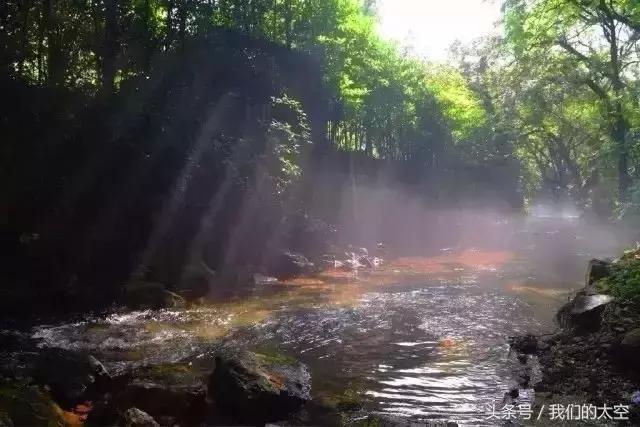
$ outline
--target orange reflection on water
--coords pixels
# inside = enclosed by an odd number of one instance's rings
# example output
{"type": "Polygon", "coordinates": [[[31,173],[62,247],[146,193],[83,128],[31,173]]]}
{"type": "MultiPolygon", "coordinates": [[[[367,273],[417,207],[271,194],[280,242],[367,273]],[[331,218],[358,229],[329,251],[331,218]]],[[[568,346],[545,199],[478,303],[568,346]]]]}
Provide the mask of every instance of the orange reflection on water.
{"type": "Polygon", "coordinates": [[[461,251],[434,256],[412,257],[402,257],[374,268],[354,270],[330,267],[312,276],[302,277],[294,279],[289,283],[290,289],[297,293],[311,293],[322,294],[326,302],[341,305],[354,303],[366,292],[378,287],[397,286],[420,282],[427,278],[447,280],[458,277],[465,271],[472,272],[495,271],[502,268],[505,264],[515,257],[512,253],[504,251],[481,251],[473,249],[468,249],[461,251]]]}
{"type": "Polygon", "coordinates": [[[572,290],[566,286],[562,286],[559,284],[553,287],[549,287],[547,283],[546,286],[540,286],[543,284],[539,284],[529,281],[509,281],[504,284],[504,289],[511,292],[531,294],[554,299],[561,298],[571,294],[572,290]]]}
{"type": "Polygon", "coordinates": [[[403,257],[391,262],[390,267],[404,269],[429,274],[445,273],[462,269],[483,270],[490,270],[499,269],[515,257],[512,252],[504,251],[481,251],[473,249],[468,249],[460,252],[428,257],[403,257]]]}

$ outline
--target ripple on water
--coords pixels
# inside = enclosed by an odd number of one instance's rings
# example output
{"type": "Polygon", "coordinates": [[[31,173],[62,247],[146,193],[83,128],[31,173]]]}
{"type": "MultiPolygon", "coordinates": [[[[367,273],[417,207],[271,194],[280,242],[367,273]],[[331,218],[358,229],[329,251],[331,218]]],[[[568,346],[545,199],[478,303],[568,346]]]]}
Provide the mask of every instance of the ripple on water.
{"type": "Polygon", "coordinates": [[[315,393],[354,387],[372,400],[372,409],[381,413],[421,418],[446,419],[476,424],[481,422],[479,407],[500,398],[510,385],[511,370],[506,336],[537,329],[529,308],[517,295],[507,295],[496,289],[487,290],[476,284],[450,285],[365,293],[352,306],[321,305],[313,308],[282,307],[258,318],[256,323],[238,321],[248,312],[253,313],[260,307],[203,307],[191,310],[135,311],[73,323],[36,328],[33,336],[40,339],[43,346],[68,348],[96,352],[107,367],[117,372],[142,364],[173,362],[207,350],[222,340],[254,346],[274,346],[297,356],[312,368],[315,393]]]}
{"type": "Polygon", "coordinates": [[[35,328],[32,337],[40,341],[40,347],[54,347],[91,352],[99,356],[100,360],[109,368],[119,372],[142,364],[175,362],[208,349],[210,345],[226,334],[240,313],[233,313],[209,307],[187,310],[147,310],[113,314],[80,322],[55,325],[45,325],[35,328]]]}
{"type": "Polygon", "coordinates": [[[516,297],[502,294],[498,290],[486,291],[477,286],[453,286],[449,285],[402,292],[374,293],[365,294],[357,306],[313,311],[284,311],[254,329],[247,339],[257,345],[275,345],[297,355],[310,365],[315,375],[314,386],[317,390],[340,389],[356,382],[373,401],[373,410],[392,415],[436,419],[445,419],[477,424],[482,422],[482,411],[487,404],[500,399],[511,386],[512,362],[508,357],[507,336],[539,328],[526,303],[516,297]]]}

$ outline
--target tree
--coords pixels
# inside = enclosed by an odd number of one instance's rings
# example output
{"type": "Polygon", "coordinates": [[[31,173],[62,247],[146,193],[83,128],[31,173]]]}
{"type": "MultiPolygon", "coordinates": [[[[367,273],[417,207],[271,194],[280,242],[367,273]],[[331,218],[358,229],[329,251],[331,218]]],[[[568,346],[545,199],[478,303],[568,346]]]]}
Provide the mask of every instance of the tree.
{"type": "Polygon", "coordinates": [[[640,36],[640,4],[632,0],[512,0],[507,2],[505,16],[508,39],[518,60],[531,63],[533,58],[540,60],[555,55],[562,55],[572,63],[573,79],[587,87],[597,96],[608,124],[609,138],[614,142],[617,161],[618,189],[620,199],[625,201],[631,181],[629,166],[629,148],[626,136],[631,126],[629,86],[629,70],[638,66],[640,59],[638,47],[640,36]]]}

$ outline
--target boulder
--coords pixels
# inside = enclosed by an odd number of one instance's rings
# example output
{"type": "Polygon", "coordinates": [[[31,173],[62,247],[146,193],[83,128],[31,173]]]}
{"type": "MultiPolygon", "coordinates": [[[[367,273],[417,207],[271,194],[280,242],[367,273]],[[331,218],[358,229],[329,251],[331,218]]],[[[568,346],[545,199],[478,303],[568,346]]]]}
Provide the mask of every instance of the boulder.
{"type": "Polygon", "coordinates": [[[305,365],[292,359],[279,355],[266,355],[241,351],[230,353],[220,353],[215,360],[215,369],[210,378],[210,391],[217,406],[222,410],[228,412],[240,421],[263,423],[283,419],[298,409],[310,399],[310,375],[305,365]]]}
{"type": "Polygon", "coordinates": [[[510,341],[511,348],[517,352],[525,355],[538,353],[539,349],[539,346],[537,337],[531,334],[527,334],[529,335],[512,337],[511,336],[510,341]]]}
{"type": "Polygon", "coordinates": [[[190,301],[196,300],[204,297],[208,295],[212,287],[215,283],[217,279],[217,273],[213,270],[202,260],[199,264],[196,264],[185,267],[182,276],[176,285],[174,291],[181,296],[190,301]]]}
{"type": "Polygon", "coordinates": [[[640,327],[625,334],[624,338],[621,342],[620,347],[623,356],[627,359],[636,363],[640,358],[640,327]]]}
{"type": "Polygon", "coordinates": [[[37,384],[49,386],[53,398],[63,409],[68,410],[85,401],[92,401],[109,390],[111,378],[103,365],[94,357],[75,353],[60,349],[44,349],[36,358],[33,376],[37,384]]]}
{"type": "Polygon", "coordinates": [[[130,407],[139,408],[159,419],[163,417],[174,417],[188,424],[199,423],[206,415],[208,379],[211,369],[202,371],[189,362],[180,362],[142,367],[132,373],[129,380],[123,388],[115,397],[115,403],[117,407],[122,409],[130,407]]]}
{"type": "Polygon", "coordinates": [[[149,309],[172,308],[182,308],[186,306],[185,299],[181,296],[167,290],[163,284],[150,282],[136,282],[126,285],[124,293],[124,301],[127,306],[132,309],[149,309]]]}
{"type": "Polygon", "coordinates": [[[602,314],[606,306],[612,302],[614,298],[608,295],[595,294],[589,295],[582,293],[563,306],[556,315],[556,320],[561,327],[573,327],[579,329],[588,330],[592,331],[597,330],[600,326],[602,318],[602,314]]]}
{"type": "Polygon", "coordinates": [[[52,399],[49,393],[42,388],[22,381],[18,381],[2,379],[0,382],[0,426],[12,427],[14,426],[41,426],[62,427],[66,425],[63,411],[52,399]]]}
{"type": "Polygon", "coordinates": [[[267,273],[281,279],[285,279],[305,274],[308,274],[314,271],[314,264],[311,262],[304,256],[300,254],[287,251],[284,251],[272,257],[267,264],[267,273]]]}
{"type": "Polygon", "coordinates": [[[159,424],[150,415],[143,411],[134,407],[125,411],[123,415],[125,427],[159,427],[159,424]]]}

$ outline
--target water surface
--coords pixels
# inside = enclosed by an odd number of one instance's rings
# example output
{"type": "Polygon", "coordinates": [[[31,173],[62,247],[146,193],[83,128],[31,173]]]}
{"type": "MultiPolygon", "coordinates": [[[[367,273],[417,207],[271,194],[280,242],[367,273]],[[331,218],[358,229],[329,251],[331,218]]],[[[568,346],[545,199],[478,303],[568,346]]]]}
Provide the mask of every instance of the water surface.
{"type": "MultiPolygon", "coordinates": [[[[230,342],[256,349],[277,349],[308,363],[312,373],[314,398],[320,401],[351,391],[360,397],[369,412],[419,420],[446,420],[470,424],[490,424],[484,413],[489,403],[500,402],[505,392],[515,386],[516,361],[509,353],[507,337],[528,332],[541,333],[553,331],[552,315],[574,290],[582,285],[586,262],[590,257],[614,255],[623,245],[625,238],[617,238],[611,230],[588,225],[575,218],[538,217],[481,219],[485,227],[442,246],[425,248],[421,253],[400,254],[374,270],[351,272],[330,268],[317,276],[298,279],[285,286],[262,286],[236,297],[189,309],[127,312],[71,323],[38,326],[32,333],[43,345],[92,351],[113,372],[123,372],[139,365],[177,361],[205,353],[221,343],[230,342]]],[[[520,390],[523,402],[531,398],[531,390],[520,390]]]]}

